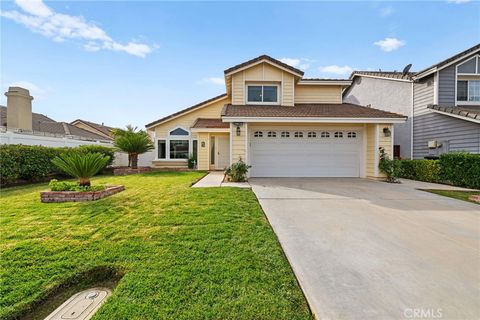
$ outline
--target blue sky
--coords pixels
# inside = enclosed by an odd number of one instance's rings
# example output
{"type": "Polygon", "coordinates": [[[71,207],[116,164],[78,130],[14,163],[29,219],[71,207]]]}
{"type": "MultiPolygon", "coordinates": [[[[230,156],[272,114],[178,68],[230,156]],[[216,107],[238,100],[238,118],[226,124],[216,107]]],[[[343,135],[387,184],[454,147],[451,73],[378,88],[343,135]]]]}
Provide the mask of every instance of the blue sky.
{"type": "MultiPolygon", "coordinates": [[[[1,87],[4,92],[9,85],[20,85],[30,89],[35,98],[33,106],[34,112],[43,113],[59,121],[70,121],[79,118],[115,126],[123,126],[130,123],[142,127],[149,122],[224,92],[223,70],[229,67],[262,54],[267,54],[304,69],[306,77],[346,78],[353,69],[369,70],[401,70],[408,62],[413,64],[412,70],[419,70],[480,42],[480,2],[467,0],[414,2],[359,2],[165,2],[93,1],[43,2],[39,0],[1,1],[1,87]]],[[[3,94],[0,103],[5,105],[6,101],[3,94]]]]}

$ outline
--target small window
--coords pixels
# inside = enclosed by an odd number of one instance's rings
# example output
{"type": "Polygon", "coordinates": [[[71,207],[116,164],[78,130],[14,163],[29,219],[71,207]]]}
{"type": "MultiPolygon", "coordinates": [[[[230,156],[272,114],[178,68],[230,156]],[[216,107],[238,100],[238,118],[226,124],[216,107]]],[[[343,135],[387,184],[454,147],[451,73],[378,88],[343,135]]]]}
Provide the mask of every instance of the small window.
{"type": "Polygon", "coordinates": [[[177,128],[175,129],[171,131],[170,130],[170,135],[179,136],[187,136],[189,135],[188,131],[185,130],[181,128],[177,128]]]}
{"type": "Polygon", "coordinates": [[[457,101],[467,101],[468,93],[468,81],[459,80],[461,81],[457,81],[457,101]]]}
{"type": "Polygon", "coordinates": [[[197,140],[193,140],[192,143],[192,152],[193,158],[194,158],[196,162],[198,158],[197,159],[198,151],[198,142],[197,140]]]}
{"type": "Polygon", "coordinates": [[[290,137],[290,133],[288,131],[285,131],[281,132],[281,137],[284,138],[288,138],[290,137]]]}
{"type": "Polygon", "coordinates": [[[343,132],[335,132],[334,135],[335,138],[343,138],[343,132]]]}
{"type": "Polygon", "coordinates": [[[321,138],[328,138],[330,137],[330,133],[325,131],[324,131],[322,132],[321,133],[321,138]]]}
{"type": "Polygon", "coordinates": [[[308,132],[307,136],[309,137],[307,138],[316,138],[316,132],[308,132]]]}
{"type": "Polygon", "coordinates": [[[166,140],[158,140],[158,159],[166,159],[166,140]]]}
{"type": "Polygon", "coordinates": [[[276,137],[276,132],[272,131],[269,131],[267,135],[269,137],[276,137]]]}
{"type": "Polygon", "coordinates": [[[247,101],[255,103],[278,103],[278,86],[272,85],[247,85],[247,101]]]}
{"type": "Polygon", "coordinates": [[[356,136],[356,132],[348,132],[347,134],[347,138],[356,138],[357,134],[356,136]]]}
{"type": "Polygon", "coordinates": [[[263,132],[261,131],[255,131],[254,133],[254,137],[263,137],[263,132]]]}
{"type": "Polygon", "coordinates": [[[297,138],[303,138],[303,132],[298,132],[298,131],[294,133],[294,137],[297,138]]]}

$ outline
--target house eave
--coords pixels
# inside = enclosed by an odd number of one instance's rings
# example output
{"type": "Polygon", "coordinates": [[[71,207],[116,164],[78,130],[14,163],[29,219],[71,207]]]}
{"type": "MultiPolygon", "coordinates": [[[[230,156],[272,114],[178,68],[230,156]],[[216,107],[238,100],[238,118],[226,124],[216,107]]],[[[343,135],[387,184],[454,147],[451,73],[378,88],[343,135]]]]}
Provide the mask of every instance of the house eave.
{"type": "Polygon", "coordinates": [[[238,122],[261,123],[363,123],[402,123],[406,122],[407,118],[362,118],[334,117],[233,117],[223,116],[222,119],[225,122],[238,122]]]}

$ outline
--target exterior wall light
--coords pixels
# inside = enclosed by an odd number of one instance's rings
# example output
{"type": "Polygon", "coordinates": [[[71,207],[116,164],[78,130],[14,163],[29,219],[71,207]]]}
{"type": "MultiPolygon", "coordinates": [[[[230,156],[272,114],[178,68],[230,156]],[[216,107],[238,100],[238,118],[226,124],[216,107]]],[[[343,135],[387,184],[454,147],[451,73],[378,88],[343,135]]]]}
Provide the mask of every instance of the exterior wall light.
{"type": "Polygon", "coordinates": [[[236,135],[239,136],[241,135],[241,129],[240,127],[244,124],[240,122],[234,122],[233,125],[236,126],[236,135]]]}
{"type": "Polygon", "coordinates": [[[385,137],[389,137],[391,136],[391,132],[389,128],[388,127],[384,127],[386,128],[383,128],[383,132],[385,137]]]}

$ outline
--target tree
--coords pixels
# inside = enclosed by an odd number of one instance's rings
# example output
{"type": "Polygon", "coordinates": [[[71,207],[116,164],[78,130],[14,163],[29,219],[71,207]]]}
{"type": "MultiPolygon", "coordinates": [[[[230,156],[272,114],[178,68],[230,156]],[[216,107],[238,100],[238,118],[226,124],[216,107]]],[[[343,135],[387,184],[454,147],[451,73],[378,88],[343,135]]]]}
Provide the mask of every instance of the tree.
{"type": "Polygon", "coordinates": [[[124,152],[128,154],[129,160],[129,167],[137,170],[138,164],[138,155],[142,154],[155,148],[149,136],[145,131],[141,130],[137,131],[137,128],[131,125],[127,125],[125,130],[121,129],[115,129],[113,132],[114,142],[114,146],[124,152]]]}
{"type": "Polygon", "coordinates": [[[52,159],[52,163],[60,169],[69,175],[79,179],[80,186],[90,186],[90,179],[107,165],[110,157],[97,152],[98,153],[87,153],[83,154],[81,153],[73,152],[71,153],[64,153],[52,159]]]}

